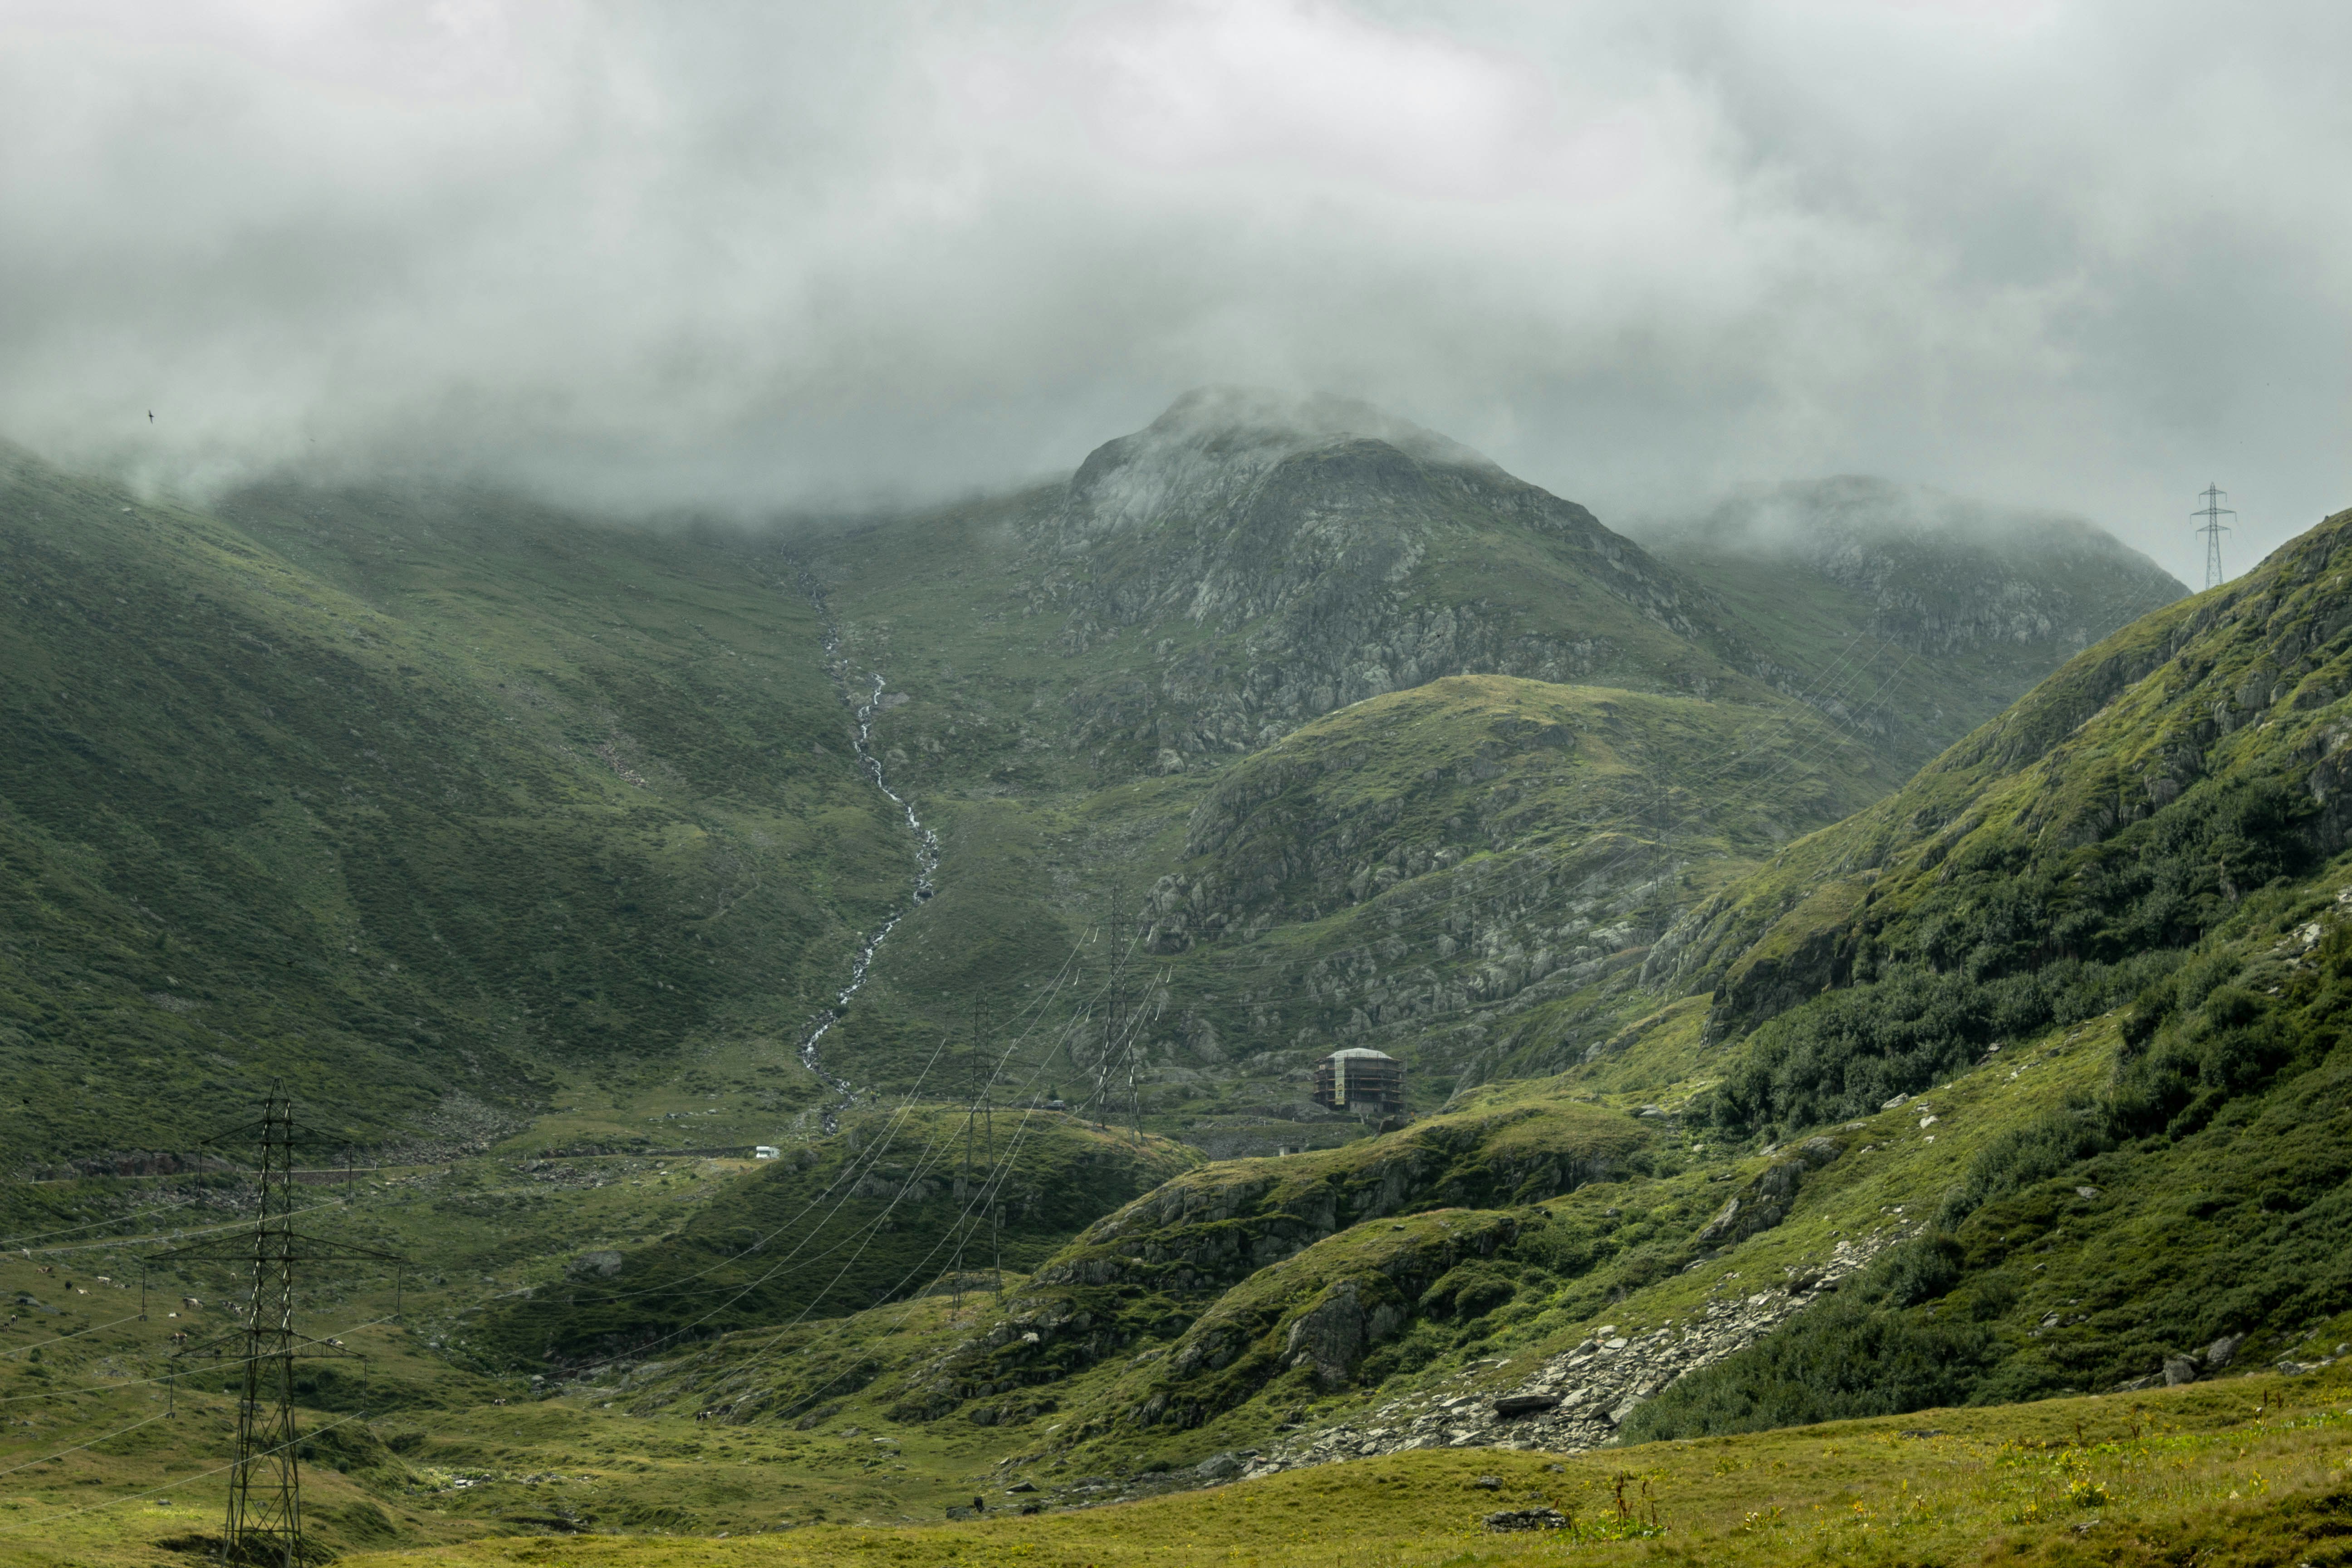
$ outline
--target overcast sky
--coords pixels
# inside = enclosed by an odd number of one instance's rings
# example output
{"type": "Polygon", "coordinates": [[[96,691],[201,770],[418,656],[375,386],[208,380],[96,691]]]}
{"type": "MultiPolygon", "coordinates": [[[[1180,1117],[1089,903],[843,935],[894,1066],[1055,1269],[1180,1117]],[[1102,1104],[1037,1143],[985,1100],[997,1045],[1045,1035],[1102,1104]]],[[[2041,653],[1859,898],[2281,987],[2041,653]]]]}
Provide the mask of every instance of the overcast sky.
{"type": "Polygon", "coordinates": [[[291,460],[490,469],[614,501],[772,505],[945,493],[1064,468],[1202,381],[1320,387],[1387,404],[1620,522],[1746,481],[1864,470],[2000,500],[2079,509],[2198,582],[2189,512],[2210,478],[2237,498],[2236,566],[2352,500],[2352,5],[1932,0],[1739,5],[1161,0],[1128,4],[582,4],[0,1],[0,434],[70,460],[133,462],[158,477],[212,480],[291,460]]]}

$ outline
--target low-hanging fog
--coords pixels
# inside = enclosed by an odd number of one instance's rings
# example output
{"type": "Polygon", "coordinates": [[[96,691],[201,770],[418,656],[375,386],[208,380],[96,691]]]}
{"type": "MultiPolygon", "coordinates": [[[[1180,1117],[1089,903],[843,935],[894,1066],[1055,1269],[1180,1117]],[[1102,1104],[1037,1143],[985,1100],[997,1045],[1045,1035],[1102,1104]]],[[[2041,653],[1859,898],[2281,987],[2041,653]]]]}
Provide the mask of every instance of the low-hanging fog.
{"type": "Polygon", "coordinates": [[[2352,499],[2343,432],[2352,410],[2352,100],[2340,89],[2352,18],[2344,5],[1936,0],[1611,4],[1175,0],[1110,4],[583,4],[449,0],[289,6],[263,0],[0,0],[0,437],[168,483],[215,483],[283,465],[488,473],[618,506],[707,504],[751,511],[934,496],[1058,470],[1202,381],[1325,389],[1384,404],[1619,521],[1676,510],[1741,482],[1864,471],[2017,504],[2079,510],[2199,583],[2189,511],[2210,479],[2237,498],[2233,568],[2352,499]]]}

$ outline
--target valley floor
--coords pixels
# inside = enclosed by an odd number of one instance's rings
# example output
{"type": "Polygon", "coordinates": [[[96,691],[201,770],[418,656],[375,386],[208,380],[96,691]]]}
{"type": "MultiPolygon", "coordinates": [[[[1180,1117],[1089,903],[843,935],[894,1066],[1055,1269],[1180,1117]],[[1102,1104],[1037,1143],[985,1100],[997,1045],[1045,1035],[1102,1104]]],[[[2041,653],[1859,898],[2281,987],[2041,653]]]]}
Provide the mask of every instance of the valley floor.
{"type": "MultiPolygon", "coordinates": [[[[788,1568],[802,1564],[1072,1564],[1456,1565],[1561,1561],[1768,1565],[1790,1563],[2332,1564],[2352,1561],[2352,1378],[2340,1367],[2294,1377],[2263,1373],[2179,1389],[1833,1424],[1736,1437],[1669,1442],[1572,1456],[1488,1450],[1403,1453],[1126,1504],[1020,1518],[1006,1499],[990,1518],[891,1529],[824,1524],[755,1534],[514,1537],[347,1558],[352,1568],[501,1568],[528,1564],[661,1568],[679,1563],[788,1568]],[[1549,1509],[1571,1521],[1563,1529],[1496,1531],[1487,1517],[1549,1509]]],[[[189,1529],[179,1510],[60,1516],[68,1500],[36,1485],[0,1500],[0,1561],[34,1564],[197,1562],[167,1543],[189,1529]]]]}

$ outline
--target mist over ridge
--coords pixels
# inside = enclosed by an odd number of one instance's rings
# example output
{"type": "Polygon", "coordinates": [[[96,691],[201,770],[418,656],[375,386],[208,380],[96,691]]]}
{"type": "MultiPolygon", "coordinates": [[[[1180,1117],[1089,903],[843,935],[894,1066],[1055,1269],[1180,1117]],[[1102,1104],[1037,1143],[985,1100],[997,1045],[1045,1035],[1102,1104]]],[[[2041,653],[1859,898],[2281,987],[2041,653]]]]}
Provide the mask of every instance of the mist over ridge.
{"type": "Polygon", "coordinates": [[[2340,8],[2279,6],[2221,39],[2203,7],[2084,3],[1390,11],[1323,0],[1015,5],[946,17],[898,4],[667,13],[597,6],[330,7],[290,27],[229,3],[56,8],[21,2],[0,15],[0,136],[25,153],[0,191],[0,430],[54,459],[212,492],[262,473],[479,475],[605,510],[869,508],[989,490],[1053,470],[1203,382],[1330,389],[1390,408],[1606,517],[1690,510],[1742,481],[1860,471],[2096,518],[2186,577],[2198,561],[2185,512],[2208,479],[2240,494],[2242,564],[2339,501],[2346,281],[2342,215],[2307,198],[2352,152],[2320,62],[2352,54],[2340,8]]]}

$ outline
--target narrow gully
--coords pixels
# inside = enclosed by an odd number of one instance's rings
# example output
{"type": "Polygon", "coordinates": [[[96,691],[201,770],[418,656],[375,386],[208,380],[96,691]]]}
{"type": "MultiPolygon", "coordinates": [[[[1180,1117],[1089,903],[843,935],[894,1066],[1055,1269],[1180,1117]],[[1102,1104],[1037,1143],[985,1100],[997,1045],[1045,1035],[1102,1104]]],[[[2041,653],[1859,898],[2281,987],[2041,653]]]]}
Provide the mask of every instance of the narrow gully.
{"type": "Polygon", "coordinates": [[[824,648],[829,670],[853,712],[856,727],[853,749],[860,765],[877,789],[898,809],[915,840],[915,870],[911,900],[892,911],[861,943],[854,957],[847,984],[836,994],[835,1004],[819,1011],[805,1024],[797,1054],[803,1066],[839,1097],[837,1103],[824,1110],[823,1124],[827,1134],[838,1131],[838,1111],[856,1101],[857,1090],[848,1079],[826,1068],[820,1046],[867,979],[875,959],[893,931],[915,906],[933,896],[940,855],[938,835],[922,822],[908,802],[889,786],[881,761],[873,749],[873,725],[887,684],[882,674],[874,674],[872,690],[861,702],[851,695],[847,660],[840,654],[840,635],[820,587],[805,570],[800,575],[801,589],[819,613],[824,629],[824,648]]]}

